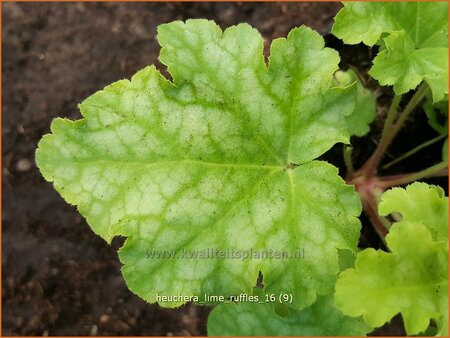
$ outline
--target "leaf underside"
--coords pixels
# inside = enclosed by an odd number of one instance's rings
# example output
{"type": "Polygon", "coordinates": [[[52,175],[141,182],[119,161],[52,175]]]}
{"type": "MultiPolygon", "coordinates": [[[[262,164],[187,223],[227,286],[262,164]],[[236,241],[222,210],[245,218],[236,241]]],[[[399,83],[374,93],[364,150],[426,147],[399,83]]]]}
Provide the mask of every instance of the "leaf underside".
{"type": "MultiPolygon", "coordinates": [[[[360,202],[353,188],[346,185],[332,165],[315,159],[337,142],[348,142],[346,118],[354,108],[354,87],[331,88],[332,76],[339,62],[338,53],[324,46],[323,38],[305,26],[292,30],[287,39],[273,41],[268,66],[264,63],[262,38],[256,30],[243,23],[223,31],[212,21],[190,20],[158,26],[158,40],[162,47],[160,59],[167,66],[174,82],[167,81],[152,65],[138,72],[131,80],[121,80],[96,93],[79,105],[84,119],[76,121],[55,118],[50,133],[40,141],[36,156],[37,163],[43,175],[69,203],[76,205],[94,231],[108,241],[119,235],[128,237],[119,254],[128,288],[151,303],[157,302],[157,295],[201,295],[211,293],[227,296],[244,292],[251,293],[259,272],[263,273],[266,290],[272,292],[288,291],[294,294],[294,307],[301,308],[313,303],[317,295],[331,292],[339,269],[336,248],[355,250],[359,234],[360,202]],[[213,249],[224,250],[282,250],[292,253],[300,248],[304,249],[304,259],[196,259],[149,257],[148,253],[158,250],[173,252],[213,249]]],[[[160,301],[161,306],[176,307],[186,301],[160,301]]]]}
{"type": "Polygon", "coordinates": [[[354,44],[362,42],[369,46],[380,45],[380,51],[373,61],[373,66],[369,73],[383,85],[393,85],[396,94],[402,94],[416,88],[423,80],[430,86],[435,103],[442,100],[448,95],[448,2],[345,2],[343,8],[337,15],[331,32],[348,44],[354,44]]]}

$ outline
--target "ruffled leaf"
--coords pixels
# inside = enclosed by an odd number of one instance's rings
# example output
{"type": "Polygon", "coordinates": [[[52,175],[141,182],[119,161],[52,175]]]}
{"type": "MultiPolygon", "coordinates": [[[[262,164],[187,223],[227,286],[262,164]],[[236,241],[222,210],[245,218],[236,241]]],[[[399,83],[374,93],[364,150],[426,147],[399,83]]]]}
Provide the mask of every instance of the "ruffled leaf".
{"type": "Polygon", "coordinates": [[[408,335],[423,333],[428,329],[432,320],[437,323],[438,335],[448,335],[448,270],[447,199],[443,195],[442,189],[421,183],[415,183],[405,189],[395,188],[383,194],[379,208],[382,215],[397,211],[401,213],[403,220],[393,225],[385,239],[390,253],[379,250],[366,249],[358,253],[354,268],[348,269],[341,273],[336,284],[335,305],[347,315],[357,317],[362,315],[364,319],[370,326],[379,327],[399,313],[402,315],[408,335]]]}
{"type": "Polygon", "coordinates": [[[419,182],[416,182],[404,188],[394,188],[387,191],[383,194],[378,208],[381,215],[385,216],[394,212],[400,213],[404,221],[419,222],[425,225],[431,233],[434,240],[444,240],[448,238],[448,197],[445,197],[443,189],[439,187],[419,182]]]}
{"type": "Polygon", "coordinates": [[[373,66],[369,73],[383,85],[393,85],[396,94],[401,94],[413,89],[423,81],[427,82],[432,91],[434,102],[443,100],[448,93],[448,19],[447,14],[449,5],[445,2],[349,2],[344,4],[344,8],[337,14],[332,31],[334,35],[344,40],[345,43],[354,44],[362,42],[369,46],[377,44],[381,45],[380,51],[373,61],[373,66]]]}
{"type": "Polygon", "coordinates": [[[76,205],[94,231],[108,241],[119,234],[128,238],[119,253],[125,279],[130,289],[144,299],[170,308],[187,302],[183,297],[168,299],[159,296],[202,296],[206,293],[226,296],[251,291],[261,270],[263,275],[267,292],[290,292],[294,295],[293,307],[300,308],[313,304],[317,296],[331,292],[339,269],[337,249],[355,250],[360,226],[357,218],[362,208],[353,187],[346,185],[333,165],[314,160],[337,142],[348,142],[349,135],[345,118],[353,111],[355,88],[330,88],[339,60],[337,52],[324,47],[323,39],[316,32],[304,27],[292,30],[287,39],[277,39],[272,44],[268,68],[264,61],[262,36],[245,23],[223,31],[215,24],[206,20],[190,20],[158,26],[158,39],[162,47],[160,58],[172,75],[173,82],[169,82],[153,67],[147,67],[128,80],[119,81],[94,94],[79,106],[84,119],[73,121],[57,119],[52,123],[52,132],[40,141],[36,157],[41,172],[69,203],[76,205]],[[268,256],[268,252],[284,253],[283,259],[268,256]],[[241,258],[226,257],[227,252],[237,252],[241,258]],[[259,255],[244,259],[251,251],[259,255]],[[295,254],[300,250],[305,253],[300,259],[295,254]]]}

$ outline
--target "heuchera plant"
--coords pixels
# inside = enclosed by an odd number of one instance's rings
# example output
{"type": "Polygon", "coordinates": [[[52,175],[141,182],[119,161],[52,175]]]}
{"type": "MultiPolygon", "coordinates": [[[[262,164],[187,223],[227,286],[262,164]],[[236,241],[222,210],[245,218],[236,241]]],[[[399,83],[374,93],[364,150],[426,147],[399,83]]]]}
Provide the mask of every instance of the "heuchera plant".
{"type": "Polygon", "coordinates": [[[119,254],[128,288],[146,301],[174,308],[191,300],[212,305],[214,301],[201,301],[205,294],[223,296],[227,303],[217,305],[209,316],[208,333],[214,335],[365,335],[401,312],[408,334],[429,333],[444,335],[448,332],[447,222],[447,199],[440,188],[420,183],[383,192],[388,188],[426,177],[445,174],[448,159],[418,173],[381,177],[376,173],[384,153],[410,114],[423,103],[431,125],[442,135],[408,152],[396,162],[447,136],[447,130],[436,116],[449,113],[441,103],[448,97],[447,3],[348,3],[338,14],[332,32],[349,44],[361,42],[380,46],[370,74],[383,85],[393,85],[395,95],[376,151],[360,169],[354,170],[350,147],[343,152],[347,166],[346,182],[338,176],[337,167],[317,159],[336,143],[349,143],[350,136],[365,136],[376,113],[376,101],[354,70],[340,71],[338,52],[325,47],[321,35],[306,27],[294,28],[285,39],[274,39],[266,65],[261,34],[245,23],[222,30],[213,22],[201,19],[159,25],[157,38],[162,47],[160,57],[173,79],[169,81],[152,65],[140,71],[130,80],[121,80],[92,95],[78,106],[83,116],[81,120],[54,119],[50,133],[41,139],[35,158],[43,175],[70,204],[76,205],[95,233],[109,242],[116,236],[127,237],[119,254]],[[238,252],[303,251],[302,258],[207,259],[180,255],[212,249],[238,252]],[[357,250],[362,206],[389,251],[357,250]],[[255,296],[260,302],[231,302],[233,295],[255,296]],[[401,94],[416,90],[408,103],[401,94]]]}

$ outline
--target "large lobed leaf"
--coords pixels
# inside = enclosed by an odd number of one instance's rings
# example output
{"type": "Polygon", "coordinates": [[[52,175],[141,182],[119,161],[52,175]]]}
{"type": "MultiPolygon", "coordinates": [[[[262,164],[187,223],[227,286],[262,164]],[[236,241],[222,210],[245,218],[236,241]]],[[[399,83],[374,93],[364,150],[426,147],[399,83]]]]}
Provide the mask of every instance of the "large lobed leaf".
{"type": "Polygon", "coordinates": [[[414,183],[405,189],[395,188],[385,193],[380,204],[380,214],[386,214],[396,211],[401,213],[403,220],[394,224],[386,237],[387,245],[391,252],[369,249],[358,253],[354,269],[347,269],[341,273],[336,284],[335,303],[347,316],[362,316],[367,323],[374,327],[381,326],[395,315],[401,312],[408,335],[422,333],[429,327],[431,318],[438,324],[438,335],[448,335],[448,199],[444,197],[442,189],[421,183],[414,183]]]}
{"type": "Polygon", "coordinates": [[[354,44],[362,42],[369,46],[380,44],[380,51],[373,61],[373,66],[369,73],[383,85],[393,85],[396,94],[401,94],[413,89],[424,80],[432,90],[434,102],[443,100],[448,93],[448,3],[444,2],[346,2],[343,9],[336,16],[332,31],[334,35],[344,40],[345,43],[354,44]]]}
{"type": "MultiPolygon", "coordinates": [[[[338,270],[337,248],[354,250],[359,236],[360,202],[352,186],[346,185],[332,165],[315,159],[337,142],[348,142],[346,116],[353,112],[355,87],[331,88],[332,76],[339,62],[338,53],[324,46],[323,38],[306,27],[294,29],[286,39],[275,40],[272,44],[268,68],[264,62],[262,38],[256,30],[245,24],[232,27],[223,32],[213,21],[189,20],[158,26],[158,39],[162,47],[160,60],[167,65],[174,82],[167,81],[152,65],[137,73],[132,79],[119,81],[92,95],[79,106],[84,119],[76,121],[57,119],[52,124],[52,132],[40,141],[36,159],[42,173],[69,203],[76,205],[94,231],[108,241],[119,234],[128,238],[119,253],[125,279],[130,289],[148,302],[157,302],[157,295],[201,296],[206,293],[228,296],[251,291],[261,270],[267,292],[291,292],[294,296],[294,307],[301,308],[313,303],[317,294],[324,294],[332,290],[338,270]],[[306,253],[302,259],[186,259],[181,253],[211,250],[242,251],[283,250],[291,254],[300,248],[306,253]]],[[[169,307],[179,306],[187,300],[161,301],[161,305],[169,307]]]]}

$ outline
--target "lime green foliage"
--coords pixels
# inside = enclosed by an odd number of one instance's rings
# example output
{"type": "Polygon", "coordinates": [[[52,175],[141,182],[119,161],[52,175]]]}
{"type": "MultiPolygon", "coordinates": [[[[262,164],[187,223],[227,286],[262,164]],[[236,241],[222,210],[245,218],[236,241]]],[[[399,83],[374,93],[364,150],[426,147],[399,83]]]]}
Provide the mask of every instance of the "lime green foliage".
{"type": "Polygon", "coordinates": [[[360,318],[353,318],[344,316],[334,305],[331,296],[321,296],[311,307],[298,311],[291,311],[289,315],[285,316],[278,315],[275,311],[276,304],[270,303],[261,304],[255,303],[236,303],[222,304],[215,307],[208,317],[208,336],[342,336],[362,336],[373,330],[360,318]]]}
{"type": "Polygon", "coordinates": [[[357,86],[357,93],[354,112],[350,115],[347,118],[349,129],[353,135],[362,136],[368,133],[370,129],[369,125],[372,123],[376,115],[376,100],[373,94],[370,90],[366,89],[354,71],[350,69],[346,71],[338,70],[334,75],[334,85],[344,88],[355,82],[357,86]]]}
{"type": "Polygon", "coordinates": [[[400,213],[403,221],[416,222],[421,223],[427,227],[431,234],[434,240],[445,240],[448,236],[448,198],[445,197],[444,192],[439,186],[434,186],[419,182],[410,185],[405,188],[394,188],[387,191],[383,194],[378,208],[381,215],[385,216],[395,212],[400,213]]]}
{"type": "Polygon", "coordinates": [[[448,3],[444,2],[349,2],[344,4],[344,8],[337,14],[332,32],[348,44],[354,44],[362,42],[369,46],[380,44],[380,51],[373,61],[373,66],[369,73],[383,85],[393,85],[396,94],[401,94],[417,87],[422,81],[426,81],[432,91],[434,102],[442,100],[448,93],[448,42],[447,38],[448,26],[448,3]]]}
{"type": "MultiPolygon", "coordinates": [[[[337,248],[355,250],[361,226],[357,218],[361,210],[359,198],[352,187],[345,184],[335,167],[325,162],[314,160],[337,142],[347,142],[349,138],[345,118],[353,111],[355,87],[330,88],[339,60],[337,52],[327,48],[319,34],[305,27],[294,29],[286,38],[273,41],[268,68],[264,61],[262,36],[245,23],[223,31],[212,21],[190,20],[158,26],[158,39],[162,47],[160,59],[167,67],[173,78],[172,84],[152,66],[144,69],[128,80],[119,81],[92,95],[79,106],[84,119],[76,121],[57,119],[52,124],[52,132],[40,141],[36,157],[41,172],[69,203],[76,205],[94,231],[108,241],[119,234],[128,238],[119,253],[125,279],[130,289],[144,299],[152,303],[157,301],[157,295],[196,295],[200,297],[205,293],[227,296],[244,292],[251,293],[259,272],[263,272],[267,292],[291,292],[294,297],[293,308],[309,307],[319,295],[331,292],[339,269],[337,248]],[[182,252],[204,252],[209,249],[242,251],[281,250],[293,255],[301,247],[305,253],[303,259],[188,259],[179,257],[182,252]],[[156,250],[165,250],[170,258],[147,255],[156,250]]],[[[186,300],[163,301],[159,304],[169,307],[181,306],[186,300]]]]}
{"type": "Polygon", "coordinates": [[[401,213],[403,220],[392,225],[386,240],[390,253],[372,249],[367,249],[358,254],[354,269],[348,269],[341,273],[336,285],[335,303],[347,316],[362,316],[369,325],[376,327],[381,326],[398,313],[402,314],[407,334],[419,334],[429,328],[431,318],[438,324],[438,335],[447,335],[448,301],[448,238],[447,234],[448,220],[448,199],[444,196],[441,188],[420,183],[414,183],[405,189],[395,188],[385,193],[380,204],[380,213],[384,215],[395,211],[401,213]]]}

